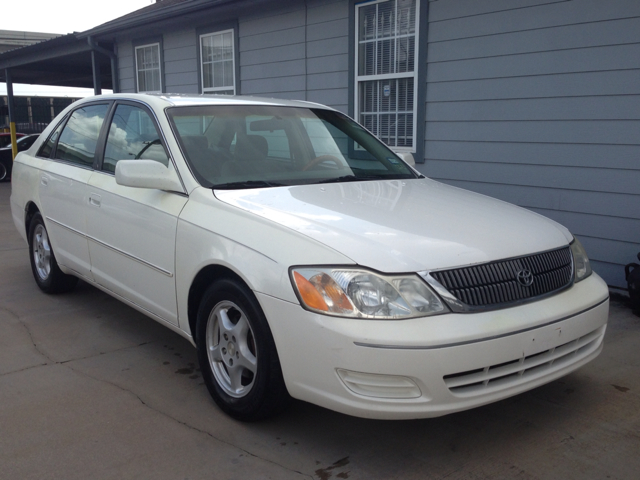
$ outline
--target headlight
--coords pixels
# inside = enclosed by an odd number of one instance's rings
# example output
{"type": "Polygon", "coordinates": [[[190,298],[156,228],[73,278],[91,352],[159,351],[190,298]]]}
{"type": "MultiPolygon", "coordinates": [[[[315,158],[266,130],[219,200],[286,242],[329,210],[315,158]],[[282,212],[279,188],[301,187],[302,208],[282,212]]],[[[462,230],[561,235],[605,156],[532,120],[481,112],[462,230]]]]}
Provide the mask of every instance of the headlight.
{"type": "Polygon", "coordinates": [[[570,246],[573,257],[574,265],[575,282],[578,282],[586,278],[591,275],[592,271],[588,257],[584,248],[579,241],[574,236],[574,239],[570,246]]]}
{"type": "Polygon", "coordinates": [[[302,304],[306,309],[320,313],[346,317],[380,319],[400,319],[445,313],[449,311],[437,295],[416,275],[383,275],[362,269],[319,267],[300,267],[291,269],[292,283],[302,304]]]}

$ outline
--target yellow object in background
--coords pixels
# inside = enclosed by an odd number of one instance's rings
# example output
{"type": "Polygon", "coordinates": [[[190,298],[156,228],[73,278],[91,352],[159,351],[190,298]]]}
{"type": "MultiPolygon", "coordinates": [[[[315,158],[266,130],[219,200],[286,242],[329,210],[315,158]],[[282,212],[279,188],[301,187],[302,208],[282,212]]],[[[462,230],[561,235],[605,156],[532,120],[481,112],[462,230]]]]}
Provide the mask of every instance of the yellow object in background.
{"type": "Polygon", "coordinates": [[[16,133],[15,122],[11,122],[10,125],[11,144],[12,146],[12,160],[13,158],[14,160],[17,155],[18,151],[17,146],[16,133]]]}

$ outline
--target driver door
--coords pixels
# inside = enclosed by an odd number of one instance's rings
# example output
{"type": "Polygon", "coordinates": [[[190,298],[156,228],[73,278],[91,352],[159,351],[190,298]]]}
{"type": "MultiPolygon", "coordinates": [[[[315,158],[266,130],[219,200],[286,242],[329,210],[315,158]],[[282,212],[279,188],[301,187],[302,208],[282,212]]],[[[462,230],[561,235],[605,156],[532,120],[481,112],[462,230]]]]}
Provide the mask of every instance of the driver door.
{"type": "Polygon", "coordinates": [[[188,199],[184,192],[171,192],[152,189],[127,187],[116,184],[114,173],[118,160],[139,158],[158,161],[168,168],[174,168],[151,112],[140,104],[120,102],[116,106],[110,122],[103,159],[89,180],[89,208],[87,214],[87,224],[92,275],[96,282],[147,311],[173,324],[177,324],[177,309],[175,285],[175,241],[178,216],[188,199]]]}

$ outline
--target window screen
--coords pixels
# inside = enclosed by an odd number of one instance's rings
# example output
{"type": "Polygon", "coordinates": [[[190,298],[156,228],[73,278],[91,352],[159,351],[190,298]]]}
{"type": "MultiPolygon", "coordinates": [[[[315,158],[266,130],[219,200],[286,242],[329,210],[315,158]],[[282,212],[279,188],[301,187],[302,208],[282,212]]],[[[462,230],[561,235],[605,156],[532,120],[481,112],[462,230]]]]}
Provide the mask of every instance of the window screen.
{"type": "Polygon", "coordinates": [[[154,44],[136,47],[135,51],[136,55],[136,64],[138,92],[157,93],[162,92],[160,57],[160,44],[154,44]]]}
{"type": "Polygon", "coordinates": [[[416,56],[417,18],[419,5],[418,0],[388,0],[362,4],[357,6],[357,61],[356,65],[357,97],[357,112],[359,122],[389,146],[409,150],[414,148],[416,108],[415,96],[416,74],[415,62],[416,56]]]}
{"type": "Polygon", "coordinates": [[[234,39],[233,30],[218,32],[200,36],[202,87],[203,93],[208,93],[234,95],[235,91],[234,56],[234,39]]]}

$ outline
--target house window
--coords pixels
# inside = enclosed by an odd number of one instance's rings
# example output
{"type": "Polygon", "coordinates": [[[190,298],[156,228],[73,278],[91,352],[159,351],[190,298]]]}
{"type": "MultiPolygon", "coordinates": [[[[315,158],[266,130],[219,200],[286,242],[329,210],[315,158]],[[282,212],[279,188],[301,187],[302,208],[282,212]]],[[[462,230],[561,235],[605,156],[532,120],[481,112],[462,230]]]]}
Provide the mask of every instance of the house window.
{"type": "Polygon", "coordinates": [[[419,8],[419,0],[382,0],[356,5],[356,20],[355,111],[359,122],[389,146],[398,151],[415,151],[416,144],[417,74],[417,48],[419,8]]]}
{"type": "Polygon", "coordinates": [[[160,43],[152,44],[135,47],[137,80],[137,91],[149,93],[162,93],[160,57],[160,43]]]}
{"type": "Polygon", "coordinates": [[[201,80],[202,88],[202,93],[209,93],[229,95],[235,95],[235,76],[234,53],[234,29],[208,34],[200,35],[201,80]]]}

